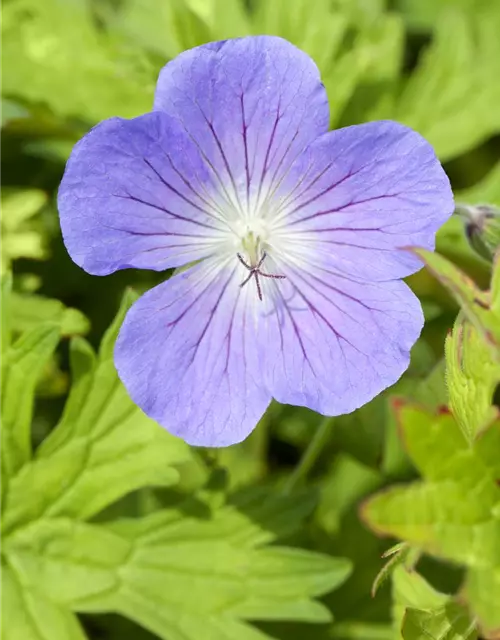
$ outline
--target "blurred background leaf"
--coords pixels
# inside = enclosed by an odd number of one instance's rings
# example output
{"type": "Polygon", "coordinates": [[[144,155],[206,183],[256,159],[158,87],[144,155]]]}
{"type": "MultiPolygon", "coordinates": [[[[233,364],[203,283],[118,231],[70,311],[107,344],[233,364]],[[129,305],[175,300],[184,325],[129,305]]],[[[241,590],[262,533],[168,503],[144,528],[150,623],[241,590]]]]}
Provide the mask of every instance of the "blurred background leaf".
{"type": "Polygon", "coordinates": [[[500,72],[500,45],[497,35],[500,25],[500,6],[496,3],[488,3],[483,11],[476,9],[472,12],[466,13],[455,9],[441,13],[436,24],[433,42],[421,56],[417,67],[405,85],[403,91],[396,101],[395,107],[391,116],[416,129],[432,143],[439,157],[444,161],[462,154],[469,149],[481,143],[489,137],[500,132],[500,114],[491,105],[498,104],[500,97],[500,84],[497,77],[500,72]]]}
{"type": "MultiPolygon", "coordinates": [[[[470,638],[465,601],[479,621],[484,637],[494,638],[499,628],[500,576],[495,562],[498,507],[482,502],[500,476],[498,429],[483,422],[473,404],[492,417],[499,400],[494,375],[484,385],[486,351],[475,348],[467,355],[454,344],[456,360],[449,387],[452,410],[471,433],[471,450],[455,424],[453,437],[442,444],[437,433],[451,419],[443,407],[448,404],[443,345],[459,310],[458,301],[425,269],[408,280],[424,306],[426,325],[413,351],[410,369],[394,387],[355,413],[334,420],[314,465],[289,494],[283,494],[320,421],[312,411],[273,403],[254,433],[245,443],[215,452],[183,448],[132,406],[113,369],[111,354],[117,324],[104,336],[128,286],[142,293],[167,275],[128,270],[100,280],[82,272],[69,259],[62,243],[54,201],[65,163],[75,142],[98,121],[111,116],[134,117],[151,109],[158,70],[182,50],[212,40],[264,32],[288,38],[316,59],[329,95],[332,127],[393,117],[415,128],[432,142],[451,179],[458,201],[472,207],[482,203],[500,206],[500,4],[492,0],[45,0],[4,0],[2,30],[2,275],[11,274],[12,292],[2,294],[4,349],[2,457],[4,521],[13,530],[22,522],[28,530],[15,552],[18,564],[3,568],[3,634],[11,640],[137,640],[201,638],[274,638],[289,640],[440,638],[470,638]],[[411,541],[422,555],[414,567],[393,566],[374,599],[370,594],[374,579],[387,561],[382,556],[395,540],[377,537],[358,514],[367,497],[401,482],[417,482],[379,495],[388,503],[376,528],[411,541]],[[99,599],[72,601],[79,618],[57,599],[70,600],[70,590],[94,587],[109,573],[123,578],[120,588],[99,599]],[[410,437],[403,438],[397,407],[411,400],[422,406],[410,437]],[[464,379],[477,381],[461,410],[457,405],[464,379]],[[113,558],[131,544],[138,552],[117,568],[113,558]],[[215,608],[202,619],[194,610],[204,596],[215,608]],[[30,520],[46,510],[55,522],[32,525],[30,520]],[[467,565],[467,574],[442,558],[467,565]],[[476,525],[481,545],[468,537],[476,525]],[[477,495],[465,483],[477,477],[477,495]],[[158,525],[157,543],[147,528],[158,525]],[[185,581],[177,594],[174,575],[185,581]],[[482,525],[473,518],[489,510],[482,525]],[[275,550],[276,540],[292,552],[275,550]],[[220,609],[215,598],[228,596],[220,609]],[[441,468],[450,476],[435,478],[441,468]]],[[[455,215],[438,233],[437,249],[485,292],[492,283],[492,267],[469,244],[461,217],[455,215]]]]}

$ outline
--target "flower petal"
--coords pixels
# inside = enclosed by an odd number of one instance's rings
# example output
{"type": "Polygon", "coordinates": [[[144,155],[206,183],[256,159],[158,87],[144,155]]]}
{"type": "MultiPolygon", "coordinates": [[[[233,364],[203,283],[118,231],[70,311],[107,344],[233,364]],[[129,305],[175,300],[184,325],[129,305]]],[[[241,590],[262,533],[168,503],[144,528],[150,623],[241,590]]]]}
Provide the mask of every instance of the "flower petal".
{"type": "Polygon", "coordinates": [[[288,169],[294,158],[314,139],[327,131],[329,123],[329,109],[326,92],[321,82],[318,69],[310,57],[285,40],[270,36],[257,36],[212,43],[184,52],[164,67],[160,74],[155,97],[155,108],[177,117],[199,146],[221,187],[230,184],[227,194],[228,200],[243,213],[256,208],[263,203],[271,188],[288,169]]]}
{"type": "Polygon", "coordinates": [[[255,294],[250,287],[240,288],[237,261],[230,260],[225,266],[214,260],[208,260],[148,291],[138,300],[128,313],[121,329],[115,350],[115,362],[119,374],[134,402],[169,431],[193,445],[212,446],[226,446],[243,440],[253,430],[272,398],[261,383],[255,343],[256,329],[253,313],[255,294]]]}
{"type": "Polygon", "coordinates": [[[436,231],[453,212],[454,204],[449,181],[432,148],[417,132],[395,122],[383,121],[349,127],[328,133],[311,144],[293,166],[280,193],[280,202],[275,221],[284,239],[302,253],[314,254],[319,265],[328,266],[338,273],[369,281],[383,281],[404,277],[420,269],[422,264],[415,256],[401,248],[415,246],[433,249],[436,231]]]}
{"type": "Polygon", "coordinates": [[[67,165],[58,196],[61,226],[66,247],[75,262],[91,274],[101,275],[131,267],[159,270],[182,265],[209,255],[215,241],[228,232],[218,204],[218,191],[196,147],[176,120],[158,111],[130,120],[115,118],[105,121],[94,128],[75,146],[67,165]]]}
{"type": "Polygon", "coordinates": [[[346,278],[326,269],[312,268],[307,271],[294,265],[282,265],[281,270],[287,274],[286,286],[282,283],[276,284],[276,298],[280,298],[278,312],[271,317],[268,327],[264,380],[273,397],[283,403],[306,406],[323,414],[338,415],[350,412],[361,406],[398,380],[409,364],[409,352],[419,335],[423,325],[423,314],[418,300],[404,282],[398,281],[379,283],[360,283],[346,278]]]}

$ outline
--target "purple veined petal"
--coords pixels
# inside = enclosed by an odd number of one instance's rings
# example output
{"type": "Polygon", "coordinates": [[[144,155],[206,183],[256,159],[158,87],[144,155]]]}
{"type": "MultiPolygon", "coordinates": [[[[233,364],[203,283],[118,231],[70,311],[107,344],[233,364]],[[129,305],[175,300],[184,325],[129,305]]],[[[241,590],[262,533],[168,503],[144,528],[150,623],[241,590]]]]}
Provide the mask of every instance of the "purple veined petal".
{"type": "Polygon", "coordinates": [[[356,282],[325,268],[307,267],[292,262],[281,267],[287,278],[287,285],[277,284],[275,292],[277,312],[269,318],[265,342],[266,348],[264,380],[268,389],[279,402],[304,406],[326,415],[338,415],[349,413],[363,405],[397,381],[409,365],[411,347],[416,341],[423,326],[423,316],[419,301],[404,282],[395,280],[381,283],[356,282]]]}
{"type": "Polygon", "coordinates": [[[453,212],[454,204],[449,181],[430,144],[416,132],[396,122],[382,121],[349,127],[328,133],[314,141],[294,164],[279,194],[273,222],[278,237],[296,252],[315,256],[317,264],[329,267],[337,273],[368,281],[385,281],[407,276],[421,268],[421,262],[403,247],[415,246],[433,249],[436,231],[453,212]]]}
{"type": "Polygon", "coordinates": [[[329,109],[326,92],[321,82],[318,69],[309,56],[281,38],[269,36],[257,36],[212,43],[184,52],[162,69],[157,86],[154,107],[178,118],[188,133],[199,146],[216,179],[227,190],[226,194],[230,202],[244,214],[265,206],[268,194],[286,173],[294,159],[311,141],[329,129],[329,109]]]}
{"type": "Polygon", "coordinates": [[[169,431],[193,445],[206,446],[227,446],[243,440],[254,428],[270,402],[271,396],[261,382],[256,344],[258,329],[255,314],[255,291],[249,287],[239,288],[241,272],[237,261],[230,258],[223,265],[217,260],[209,259],[147,292],[130,309],[122,326],[115,349],[115,363],[120,377],[134,402],[169,431]]]}
{"type": "Polygon", "coordinates": [[[105,275],[117,270],[131,267],[159,270],[183,265],[210,255],[214,246],[226,237],[231,213],[224,209],[223,200],[197,148],[176,120],[159,111],[130,120],[115,118],[103,122],[91,130],[75,147],[68,162],[58,195],[61,228],[67,249],[74,261],[88,272],[97,275],[105,275]]]}

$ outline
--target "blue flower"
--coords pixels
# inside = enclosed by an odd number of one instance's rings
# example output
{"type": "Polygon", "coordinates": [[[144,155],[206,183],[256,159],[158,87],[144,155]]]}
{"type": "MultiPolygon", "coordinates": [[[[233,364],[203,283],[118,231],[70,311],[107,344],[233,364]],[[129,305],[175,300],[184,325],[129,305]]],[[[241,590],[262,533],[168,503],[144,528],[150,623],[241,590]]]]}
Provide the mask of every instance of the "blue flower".
{"type": "Polygon", "coordinates": [[[329,132],[329,111],[327,97],[316,66],[308,56],[281,38],[260,36],[213,43],[184,52],[161,70],[152,112],[131,120],[113,118],[96,126],[74,147],[59,192],[60,218],[65,244],[73,260],[90,274],[103,275],[125,268],[162,270],[195,264],[142,296],[128,312],[117,342],[114,359],[120,376],[134,402],[168,430],[194,445],[224,446],[243,440],[253,429],[271,401],[307,406],[327,416],[351,412],[394,383],[408,367],[409,352],[424,325],[420,304],[401,279],[422,267],[415,255],[402,249],[410,245],[433,249],[435,232],[454,210],[449,182],[430,145],[415,131],[392,121],[374,122],[329,132]]]}

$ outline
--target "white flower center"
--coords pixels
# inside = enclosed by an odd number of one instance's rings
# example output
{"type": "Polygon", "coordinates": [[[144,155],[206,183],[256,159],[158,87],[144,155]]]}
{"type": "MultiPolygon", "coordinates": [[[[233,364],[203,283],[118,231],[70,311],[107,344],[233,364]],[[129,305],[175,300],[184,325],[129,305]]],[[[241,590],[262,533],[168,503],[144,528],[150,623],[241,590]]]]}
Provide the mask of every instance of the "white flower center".
{"type": "Polygon", "coordinates": [[[253,265],[258,263],[264,251],[268,250],[268,242],[270,231],[268,224],[261,218],[256,216],[246,220],[239,220],[234,223],[233,228],[234,238],[236,251],[244,253],[248,258],[249,264],[253,265]]]}

